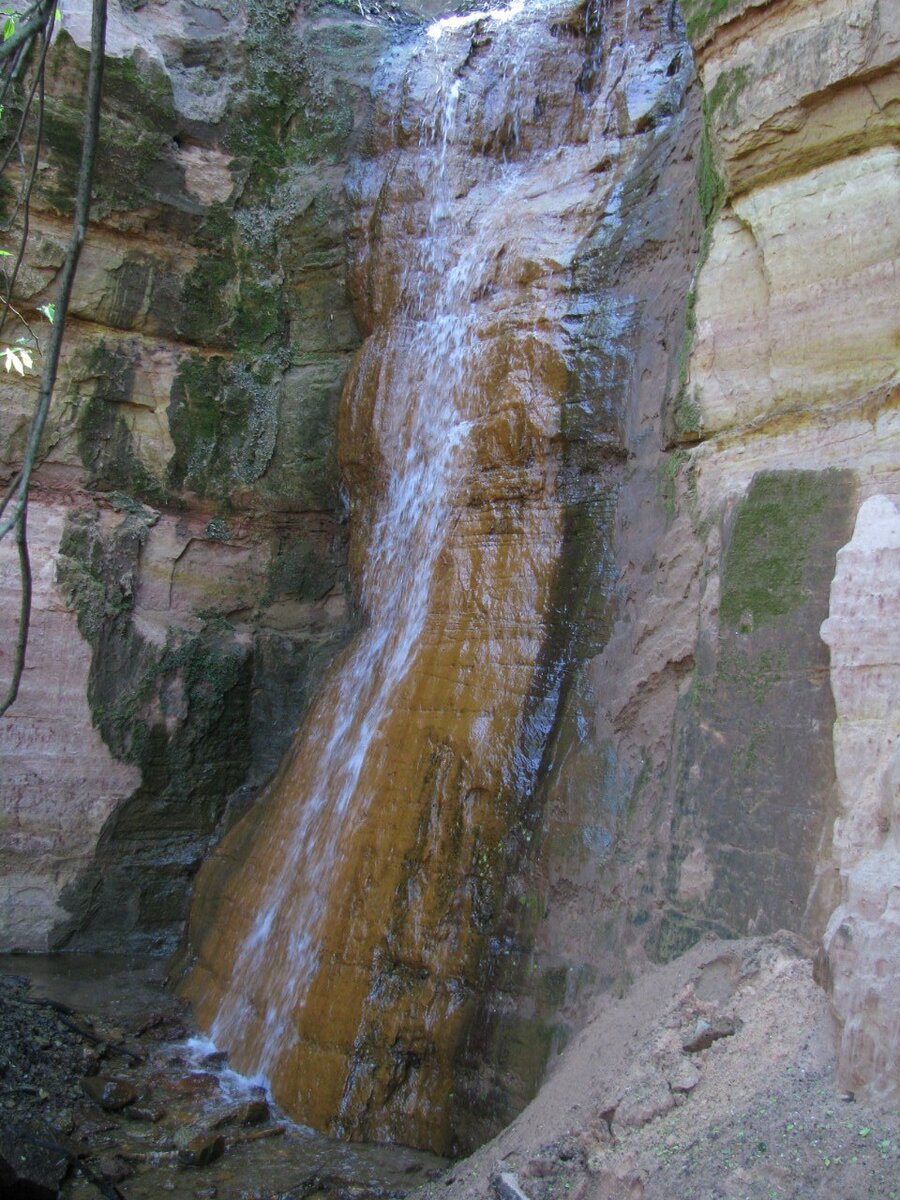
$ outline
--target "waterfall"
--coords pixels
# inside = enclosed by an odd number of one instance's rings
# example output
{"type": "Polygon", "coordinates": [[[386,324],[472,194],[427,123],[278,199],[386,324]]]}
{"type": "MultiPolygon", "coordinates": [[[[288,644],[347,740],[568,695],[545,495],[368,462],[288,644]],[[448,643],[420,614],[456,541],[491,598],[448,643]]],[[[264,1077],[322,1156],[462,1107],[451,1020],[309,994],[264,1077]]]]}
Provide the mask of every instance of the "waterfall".
{"type": "MultiPolygon", "coordinates": [[[[335,666],[261,806],[230,833],[198,879],[190,936],[197,960],[184,988],[204,1026],[239,1070],[266,1078],[287,1111],[316,1125],[447,1148],[455,1052],[478,991],[481,948],[503,902],[507,869],[530,835],[521,820],[522,794],[553,720],[559,677],[542,681],[536,666],[546,642],[565,523],[560,487],[560,413],[571,387],[573,322],[570,269],[579,244],[606,214],[616,223],[622,86],[648,96],[669,85],[663,68],[635,89],[635,69],[609,33],[608,88],[582,88],[586,58],[598,72],[598,47],[568,22],[571,6],[553,0],[507,9],[444,19],[387,63],[371,158],[358,164],[351,181],[364,229],[353,277],[366,336],[341,398],[341,459],[351,504],[351,561],[364,622],[360,635],[335,666]]],[[[609,342],[626,336],[617,307],[610,304],[609,342]]]]}
{"type": "MultiPolygon", "coordinates": [[[[359,591],[367,624],[308,722],[297,756],[315,765],[303,775],[308,791],[279,828],[274,867],[257,892],[257,916],[236,949],[229,990],[224,994],[209,1033],[218,1044],[233,1045],[251,1020],[259,1022],[253,1064],[260,1075],[267,1078],[296,1035],[289,1021],[317,967],[321,950],[319,929],[328,898],[347,820],[359,820],[376,797],[361,782],[369,755],[395,691],[406,674],[424,628],[435,559],[440,550],[454,481],[458,478],[471,422],[466,415],[465,376],[473,354],[477,311],[467,303],[482,267],[480,243],[471,240],[462,255],[454,251],[455,228],[447,195],[446,151],[452,138],[460,83],[452,78],[438,96],[431,122],[422,128],[421,145],[429,173],[424,183],[432,195],[427,236],[419,244],[421,253],[406,265],[403,276],[403,331],[390,348],[376,336],[363,353],[366,361],[378,358],[381,367],[374,401],[373,434],[384,456],[379,468],[386,481],[368,535],[359,591]]],[[[358,368],[350,385],[350,407],[355,406],[364,368],[358,368]]]]}

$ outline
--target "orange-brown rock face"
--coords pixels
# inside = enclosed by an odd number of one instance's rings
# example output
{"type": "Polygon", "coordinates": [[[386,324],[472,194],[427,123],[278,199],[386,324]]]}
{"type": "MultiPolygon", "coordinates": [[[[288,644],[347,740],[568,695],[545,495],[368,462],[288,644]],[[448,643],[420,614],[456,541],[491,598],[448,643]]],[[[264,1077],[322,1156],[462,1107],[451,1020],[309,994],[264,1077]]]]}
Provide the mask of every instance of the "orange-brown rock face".
{"type": "MultiPolygon", "coordinates": [[[[556,610],[568,493],[561,483],[563,406],[578,394],[577,307],[571,272],[580,244],[601,220],[620,224],[621,182],[662,115],[669,119],[686,84],[676,35],[649,10],[625,40],[624,9],[605,28],[585,29],[583,12],[552,4],[503,19],[457,19],[432,28],[389,67],[375,159],[358,166],[353,182],[364,220],[355,278],[361,320],[368,333],[344,391],[340,452],[353,514],[351,559],[367,624],[321,693],[262,809],[233,830],[199,878],[192,927],[196,963],[185,987],[202,1022],[240,1070],[268,1075],[276,1098],[298,1119],[347,1133],[448,1149],[453,1145],[453,1059],[472,1013],[482,947],[503,902],[506,871],[530,838],[526,801],[552,716],[559,672],[540,668],[556,610]]],[[[595,362],[614,362],[627,330],[626,306],[611,303],[595,321],[595,362]]],[[[591,397],[600,411],[598,443],[616,444],[616,393],[611,380],[597,379],[591,397]]]]}

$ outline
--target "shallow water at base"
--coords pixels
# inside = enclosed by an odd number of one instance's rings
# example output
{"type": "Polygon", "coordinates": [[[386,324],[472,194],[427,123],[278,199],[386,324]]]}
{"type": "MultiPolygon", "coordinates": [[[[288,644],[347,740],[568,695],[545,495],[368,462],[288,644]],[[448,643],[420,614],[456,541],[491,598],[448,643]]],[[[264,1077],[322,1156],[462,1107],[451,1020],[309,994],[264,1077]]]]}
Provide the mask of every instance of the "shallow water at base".
{"type": "MultiPolygon", "coordinates": [[[[0,955],[0,982],[17,976],[31,981],[29,998],[50,1000],[75,1011],[78,1024],[85,1017],[102,1043],[112,1047],[99,1064],[99,1073],[129,1082],[140,1095],[136,1105],[165,1111],[157,1121],[137,1121],[122,1113],[106,1113],[85,1099],[73,1103],[73,1129],[57,1131],[89,1149],[88,1163],[97,1171],[100,1161],[122,1158],[135,1173],[116,1184],[126,1200],[152,1200],[161,1196],[223,1200],[275,1200],[313,1197],[362,1200],[401,1196],[443,1171],[446,1162],[429,1154],[396,1146],[342,1143],[290,1122],[270,1103],[270,1120],[250,1127],[227,1126],[214,1131],[227,1139],[224,1155],[204,1168],[182,1167],[177,1160],[175,1136],[189,1129],[208,1131],[223,1112],[244,1100],[264,1097],[264,1089],[220,1064],[204,1062],[212,1046],[192,1031],[189,1011],[165,988],[165,964],[158,959],[60,955],[0,955]],[[186,1035],[175,1041],[157,1037],[173,1025],[186,1027],[186,1035]],[[145,1062],[134,1062],[135,1054],[146,1055],[145,1062]],[[132,1057],[126,1057],[117,1047],[127,1048],[132,1057]]],[[[68,1178],[61,1193],[66,1198],[97,1197],[97,1189],[82,1178],[68,1178]]]]}

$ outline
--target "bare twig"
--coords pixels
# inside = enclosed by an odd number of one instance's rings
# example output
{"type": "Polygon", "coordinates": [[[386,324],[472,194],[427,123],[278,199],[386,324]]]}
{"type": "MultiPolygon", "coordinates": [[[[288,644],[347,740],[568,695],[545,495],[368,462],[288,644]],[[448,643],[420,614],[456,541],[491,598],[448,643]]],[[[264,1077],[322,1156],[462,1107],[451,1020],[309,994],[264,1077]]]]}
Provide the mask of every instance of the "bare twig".
{"type": "Polygon", "coordinates": [[[26,523],[27,517],[27,507],[23,505],[16,526],[16,539],[19,561],[20,591],[20,609],[12,677],[5,696],[0,704],[0,715],[4,714],[16,698],[24,669],[30,619],[32,591],[32,578],[27,543],[26,523]]]}
{"type": "MultiPolygon", "coordinates": [[[[37,405],[25,449],[18,484],[11,496],[10,508],[0,520],[0,540],[14,528],[19,546],[23,612],[27,590],[29,612],[31,583],[25,540],[25,516],[29,487],[56,380],[67,313],[75,274],[86,233],[99,131],[107,7],[106,0],[93,0],[91,46],[82,153],[72,232],[59,284],[55,318],[44,363],[37,405]]],[[[23,670],[29,622],[20,622],[12,682],[0,710],[0,715],[6,712],[16,698],[23,670]]],[[[32,32],[38,28],[37,15],[55,11],[55,0],[44,0],[31,20],[35,22],[32,32]]],[[[0,60],[5,57],[0,46],[0,60]]],[[[16,32],[22,34],[24,24],[16,32]]],[[[13,38],[2,45],[8,47],[13,38]]]]}
{"type": "MultiPolygon", "coordinates": [[[[44,69],[47,52],[50,44],[49,27],[55,14],[57,4],[55,0],[47,20],[47,25],[39,30],[43,45],[40,59],[30,91],[21,112],[17,129],[11,140],[9,149],[0,161],[0,172],[5,171],[13,154],[19,150],[21,145],[21,138],[37,89],[41,87],[41,120],[43,116],[43,95],[44,69]]],[[[37,150],[40,146],[40,139],[37,139],[37,150]]],[[[11,219],[6,222],[7,227],[12,223],[11,219]]],[[[11,82],[10,78],[7,83],[11,82]]]]}
{"type": "Polygon", "coordinates": [[[37,31],[46,24],[48,12],[51,8],[55,8],[56,0],[45,0],[26,13],[14,32],[8,39],[0,44],[0,62],[13,56],[17,51],[34,37],[37,31]]]}

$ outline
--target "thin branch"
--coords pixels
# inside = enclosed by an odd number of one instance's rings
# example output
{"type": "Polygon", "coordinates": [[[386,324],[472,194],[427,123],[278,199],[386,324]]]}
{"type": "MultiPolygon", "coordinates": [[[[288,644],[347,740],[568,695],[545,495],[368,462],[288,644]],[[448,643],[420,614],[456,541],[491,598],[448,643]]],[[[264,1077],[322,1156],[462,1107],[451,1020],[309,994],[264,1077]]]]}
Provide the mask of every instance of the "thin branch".
{"type": "MultiPolygon", "coordinates": [[[[0,173],[5,170],[20,141],[38,85],[41,89],[41,107],[43,103],[44,71],[46,58],[51,39],[49,27],[55,15],[58,0],[53,0],[52,9],[47,19],[47,23],[40,31],[43,44],[39,63],[31,89],[22,111],[17,129],[11,141],[10,148],[0,162],[0,173]]],[[[41,122],[44,114],[40,112],[41,122]]]]}
{"type": "MultiPolygon", "coordinates": [[[[33,341],[35,342],[37,353],[41,353],[38,339],[30,323],[21,312],[12,305],[7,297],[4,302],[7,308],[25,328],[33,341]]],[[[0,330],[2,330],[5,313],[4,317],[0,317],[0,330]]]]}
{"type": "MultiPolygon", "coordinates": [[[[45,109],[45,62],[50,40],[44,30],[42,52],[35,82],[26,107],[30,109],[35,93],[35,89],[39,87],[38,121],[31,168],[25,190],[16,206],[16,214],[20,207],[24,207],[23,226],[18,251],[9,281],[2,314],[0,314],[0,333],[4,329],[12,298],[24,255],[30,227],[30,203],[38,168],[43,137],[45,109]]],[[[52,11],[56,11],[56,0],[54,0],[52,11]]],[[[0,169],[0,174],[5,168],[5,163],[0,169]]]]}
{"type": "Polygon", "coordinates": [[[32,593],[32,581],[26,531],[27,508],[23,507],[16,528],[16,538],[19,560],[19,571],[21,590],[18,629],[14,657],[12,677],[5,696],[0,704],[0,717],[6,712],[16,699],[24,670],[30,620],[32,593]]]}
{"type": "MultiPolygon", "coordinates": [[[[44,0],[34,10],[32,15],[21,21],[12,35],[5,41],[0,44],[0,62],[12,56],[17,50],[34,36],[37,31],[46,21],[48,8],[48,0],[44,0]]],[[[49,3],[55,7],[55,0],[49,0],[49,3]]]]}
{"type": "Polygon", "coordinates": [[[0,523],[0,540],[16,525],[19,513],[27,502],[27,494],[56,379],[68,307],[77,264],[86,233],[94,165],[98,143],[107,0],[94,0],[93,7],[91,52],[84,140],[72,233],[61,275],[54,322],[43,369],[38,403],[23,457],[20,480],[12,510],[0,523]]]}
{"type": "MultiPolygon", "coordinates": [[[[43,369],[37,407],[26,446],[12,510],[0,522],[0,540],[15,527],[18,548],[22,591],[19,626],[12,680],[0,708],[1,717],[16,699],[24,668],[30,619],[32,582],[27,546],[26,529],[28,490],[55,385],[69,302],[80,253],[86,234],[99,132],[107,10],[107,0],[93,0],[90,62],[88,80],[83,145],[72,232],[60,280],[55,316],[43,369]]],[[[56,0],[51,0],[50,11],[55,11],[56,0]]],[[[35,151],[35,164],[39,150],[39,144],[35,151]]]]}

